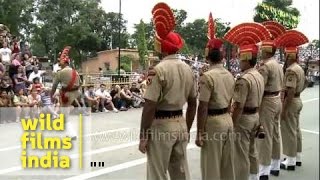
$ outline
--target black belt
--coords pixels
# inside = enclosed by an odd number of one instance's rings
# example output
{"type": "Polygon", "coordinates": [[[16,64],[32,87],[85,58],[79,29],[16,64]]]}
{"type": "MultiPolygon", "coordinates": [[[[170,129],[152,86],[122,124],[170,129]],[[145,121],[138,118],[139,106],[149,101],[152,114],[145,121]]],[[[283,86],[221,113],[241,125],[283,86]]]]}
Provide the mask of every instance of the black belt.
{"type": "Polygon", "coordinates": [[[243,110],[243,114],[254,114],[258,112],[258,107],[244,107],[243,110]]]}
{"type": "Polygon", "coordinates": [[[79,90],[79,89],[78,85],[77,87],[74,87],[68,90],[66,88],[62,87],[61,90],[61,91],[70,92],[79,90]]]}
{"type": "Polygon", "coordinates": [[[155,112],[155,118],[158,119],[172,118],[182,116],[183,112],[182,114],[182,110],[173,111],[169,111],[159,110],[155,112]]]}
{"type": "Polygon", "coordinates": [[[224,114],[228,112],[228,108],[224,108],[222,109],[208,109],[208,115],[214,116],[215,115],[220,115],[224,114]]]}
{"type": "Polygon", "coordinates": [[[295,98],[300,97],[300,93],[296,93],[294,96],[295,98]]]}
{"type": "Polygon", "coordinates": [[[264,91],[264,96],[275,96],[279,95],[279,92],[281,91],[271,92],[264,91]]]}

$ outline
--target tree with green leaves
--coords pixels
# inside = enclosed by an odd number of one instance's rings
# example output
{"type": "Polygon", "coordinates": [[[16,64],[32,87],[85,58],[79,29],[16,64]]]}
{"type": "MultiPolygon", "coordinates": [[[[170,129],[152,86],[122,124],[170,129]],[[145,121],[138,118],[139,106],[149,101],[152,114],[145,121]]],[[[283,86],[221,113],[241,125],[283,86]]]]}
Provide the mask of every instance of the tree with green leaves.
{"type": "Polygon", "coordinates": [[[33,21],[33,15],[35,11],[35,6],[36,0],[0,0],[0,24],[4,24],[7,25],[10,30],[12,35],[17,36],[18,36],[22,39],[28,39],[34,26],[33,21]]]}
{"type": "Polygon", "coordinates": [[[142,19],[141,19],[139,24],[135,27],[137,27],[137,38],[136,36],[137,47],[139,55],[139,59],[140,65],[141,65],[143,70],[147,69],[146,68],[146,64],[148,52],[146,40],[145,31],[145,25],[142,19]]]}
{"type": "Polygon", "coordinates": [[[292,4],[292,0],[263,0],[263,2],[258,4],[255,9],[254,21],[257,22],[261,22],[269,20],[273,20],[278,22],[285,26],[287,29],[291,29],[296,28],[299,22],[299,18],[300,14],[299,10],[291,6],[292,4]]]}

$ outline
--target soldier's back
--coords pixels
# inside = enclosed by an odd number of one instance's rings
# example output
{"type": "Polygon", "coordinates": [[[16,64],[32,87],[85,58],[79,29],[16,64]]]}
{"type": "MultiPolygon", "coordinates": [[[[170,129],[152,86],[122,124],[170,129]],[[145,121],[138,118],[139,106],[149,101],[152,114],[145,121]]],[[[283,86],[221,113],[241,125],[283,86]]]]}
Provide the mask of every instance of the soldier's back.
{"type": "Polygon", "coordinates": [[[262,75],[255,69],[254,70],[253,68],[249,70],[242,75],[241,78],[246,80],[248,83],[249,87],[246,100],[245,106],[252,107],[259,107],[261,103],[263,95],[264,89],[264,79],[262,75]]]}
{"type": "Polygon", "coordinates": [[[306,80],[305,76],[304,71],[300,65],[296,63],[294,63],[287,68],[285,76],[286,77],[286,81],[291,81],[292,79],[290,78],[295,77],[297,78],[293,78],[294,83],[296,86],[296,93],[300,93],[304,90],[305,84],[305,80],[306,80]]]}
{"type": "Polygon", "coordinates": [[[202,78],[206,78],[204,80],[208,87],[210,88],[211,92],[209,103],[209,108],[217,109],[226,108],[230,103],[233,94],[235,82],[233,75],[227,70],[224,68],[222,64],[220,64],[212,67],[209,71],[205,72],[202,78]]]}
{"type": "Polygon", "coordinates": [[[167,59],[164,59],[158,64],[154,67],[155,72],[159,79],[159,82],[161,86],[161,93],[159,101],[158,99],[158,104],[157,109],[162,110],[177,110],[182,109],[183,105],[186,103],[190,93],[193,93],[193,89],[195,85],[195,78],[193,73],[190,67],[175,56],[171,56],[167,59]]]}
{"type": "Polygon", "coordinates": [[[270,59],[268,62],[264,63],[264,65],[260,68],[264,69],[264,67],[263,66],[265,66],[265,68],[268,72],[268,78],[265,87],[265,91],[272,92],[280,91],[282,88],[283,84],[283,80],[284,76],[282,67],[281,66],[277,61],[277,60],[273,58],[274,59],[270,59]]]}

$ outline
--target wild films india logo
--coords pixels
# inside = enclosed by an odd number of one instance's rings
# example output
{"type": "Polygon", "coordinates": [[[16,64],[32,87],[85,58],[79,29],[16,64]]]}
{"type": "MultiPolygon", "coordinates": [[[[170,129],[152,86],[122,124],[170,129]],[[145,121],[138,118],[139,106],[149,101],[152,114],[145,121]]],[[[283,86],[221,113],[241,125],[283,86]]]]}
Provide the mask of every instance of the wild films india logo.
{"type": "Polygon", "coordinates": [[[23,169],[27,169],[44,168],[42,169],[53,168],[68,169],[71,165],[71,160],[70,156],[64,155],[59,154],[60,151],[69,151],[72,149],[73,145],[71,137],[64,136],[60,137],[57,135],[46,137],[48,136],[44,136],[44,132],[48,131],[51,132],[55,132],[55,134],[61,134],[65,129],[65,114],[60,114],[58,118],[52,119],[51,114],[40,114],[39,118],[27,119],[21,119],[21,124],[23,129],[23,133],[21,137],[21,144],[22,150],[21,161],[23,169]],[[46,155],[40,156],[37,154],[33,154],[36,150],[44,151],[46,155]]]}

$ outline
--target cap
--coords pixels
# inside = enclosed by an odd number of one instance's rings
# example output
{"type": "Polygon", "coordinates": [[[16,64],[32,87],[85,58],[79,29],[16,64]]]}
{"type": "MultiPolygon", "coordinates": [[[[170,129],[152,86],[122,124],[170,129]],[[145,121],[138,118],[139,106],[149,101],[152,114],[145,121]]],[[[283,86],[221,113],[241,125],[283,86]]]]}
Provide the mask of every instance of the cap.
{"type": "Polygon", "coordinates": [[[258,48],[256,44],[262,41],[269,40],[271,39],[271,35],[269,31],[266,28],[266,27],[261,24],[257,23],[242,23],[230,29],[226,34],[225,33],[224,39],[234,45],[236,45],[240,48],[239,50],[240,56],[240,60],[249,60],[253,58],[251,57],[256,57],[258,52],[258,48]]]}
{"type": "Polygon", "coordinates": [[[254,57],[257,57],[258,53],[258,46],[254,44],[250,44],[252,45],[246,45],[240,46],[239,52],[240,56],[240,60],[250,60],[254,57]]]}
{"type": "Polygon", "coordinates": [[[284,48],[285,52],[287,56],[292,56],[292,58],[296,58],[296,57],[298,53],[298,47],[304,44],[309,42],[308,38],[302,33],[296,30],[289,30],[275,40],[275,43],[276,47],[280,48],[284,48]]]}
{"type": "Polygon", "coordinates": [[[60,56],[60,63],[63,64],[67,63],[70,64],[69,52],[71,48],[71,46],[66,46],[63,50],[60,56]]]}
{"type": "Polygon", "coordinates": [[[173,31],[175,27],[175,20],[174,15],[170,7],[165,3],[161,2],[161,3],[156,4],[152,10],[153,20],[153,25],[154,23],[156,33],[155,38],[155,50],[158,52],[163,53],[174,54],[176,53],[183,47],[184,43],[183,39],[181,37],[178,33],[174,32],[173,31]]]}

